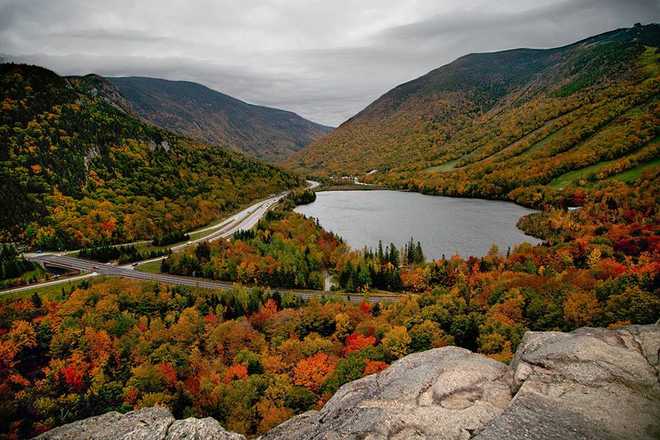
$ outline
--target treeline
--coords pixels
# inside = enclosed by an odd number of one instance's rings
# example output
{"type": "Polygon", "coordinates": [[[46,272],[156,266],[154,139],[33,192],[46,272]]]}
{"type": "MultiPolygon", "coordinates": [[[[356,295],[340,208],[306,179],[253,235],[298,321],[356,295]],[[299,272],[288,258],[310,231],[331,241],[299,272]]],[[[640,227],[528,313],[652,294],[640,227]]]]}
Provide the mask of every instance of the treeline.
{"type": "Polygon", "coordinates": [[[303,190],[299,190],[293,191],[287,196],[296,206],[308,204],[313,203],[316,199],[316,192],[308,189],[303,190]]]}
{"type": "Polygon", "coordinates": [[[181,242],[190,240],[190,236],[184,232],[180,231],[174,231],[155,237],[152,241],[153,246],[164,246],[181,242]]]}
{"type": "Polygon", "coordinates": [[[42,267],[23,258],[13,244],[0,244],[0,289],[16,287],[47,280],[51,276],[42,267]]]}
{"type": "Polygon", "coordinates": [[[106,243],[81,249],[78,254],[79,257],[105,263],[106,262],[115,261],[122,264],[154,258],[170,254],[172,252],[168,249],[143,247],[138,245],[113,245],[106,243]]]}
{"type": "Polygon", "coordinates": [[[401,266],[410,269],[425,262],[421,243],[412,238],[399,249],[392,243],[384,249],[381,241],[376,250],[351,251],[335,236],[322,230],[316,221],[294,213],[275,210],[268,213],[255,229],[236,231],[229,243],[223,242],[211,244],[202,241],[194,250],[181,254],[173,254],[161,263],[162,272],[276,287],[324,289],[324,277],[335,275],[339,290],[358,292],[374,289],[401,292],[404,286],[401,276],[401,266]],[[288,224],[292,229],[285,230],[288,224]]]}
{"type": "Polygon", "coordinates": [[[161,271],[170,273],[239,282],[252,285],[263,285],[277,287],[323,289],[324,277],[327,272],[334,269],[339,256],[344,255],[348,249],[337,236],[323,230],[315,220],[306,218],[298,213],[275,210],[269,211],[253,230],[237,231],[229,242],[222,240],[212,243],[201,243],[194,249],[172,255],[162,262],[161,271]]]}
{"type": "Polygon", "coordinates": [[[340,289],[352,292],[367,291],[371,289],[375,289],[399,292],[403,289],[403,282],[401,276],[401,266],[411,268],[416,265],[423,264],[425,259],[420,241],[415,242],[412,237],[403,247],[400,252],[392,242],[385,248],[380,240],[376,251],[369,249],[348,256],[343,264],[338,265],[339,269],[337,277],[340,289]]]}
{"type": "Polygon", "coordinates": [[[308,189],[300,189],[292,191],[284,198],[279,202],[280,209],[284,211],[293,210],[296,206],[308,204],[313,203],[316,199],[316,192],[308,189]]]}
{"type": "Polygon", "coordinates": [[[21,256],[13,245],[7,244],[2,244],[0,247],[0,280],[3,280],[17,277],[28,271],[33,270],[36,266],[31,262],[26,260],[21,256]]]}

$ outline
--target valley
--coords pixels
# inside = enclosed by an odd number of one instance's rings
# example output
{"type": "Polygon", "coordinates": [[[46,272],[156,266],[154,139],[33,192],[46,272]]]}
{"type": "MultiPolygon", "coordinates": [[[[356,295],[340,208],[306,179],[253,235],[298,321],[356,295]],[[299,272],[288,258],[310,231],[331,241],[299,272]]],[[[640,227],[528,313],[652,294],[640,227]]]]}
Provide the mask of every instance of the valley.
{"type": "MultiPolygon", "coordinates": [[[[578,431],[583,439],[652,439],[658,431],[658,328],[660,313],[660,24],[634,25],[550,49],[519,49],[469,54],[388,91],[335,129],[308,121],[293,112],[250,104],[196,83],[141,76],[61,75],[40,66],[0,63],[0,373],[0,439],[36,438],[111,438],[121,429],[130,438],[226,438],[453,438],[567,438],[578,431]]],[[[276,95],[284,81],[268,83],[276,95]]]]}
{"type": "Polygon", "coordinates": [[[552,181],[570,172],[590,173],[590,181],[606,180],[637,166],[650,167],[658,154],[657,133],[658,121],[658,24],[652,24],[605,33],[567,46],[544,50],[521,49],[484,54],[470,54],[391,90],[325,137],[291,158],[288,162],[292,168],[329,176],[348,174],[360,177],[366,182],[440,195],[503,199],[538,208],[557,196],[552,181]],[[586,167],[593,167],[600,172],[595,175],[586,167]],[[365,175],[375,168],[382,172],[365,175]]]}
{"type": "Polygon", "coordinates": [[[195,83],[139,77],[104,78],[122,94],[134,113],[145,120],[165,129],[212,144],[224,145],[271,163],[281,162],[314,140],[329,132],[331,128],[307,120],[291,112],[250,104],[195,83]]]}

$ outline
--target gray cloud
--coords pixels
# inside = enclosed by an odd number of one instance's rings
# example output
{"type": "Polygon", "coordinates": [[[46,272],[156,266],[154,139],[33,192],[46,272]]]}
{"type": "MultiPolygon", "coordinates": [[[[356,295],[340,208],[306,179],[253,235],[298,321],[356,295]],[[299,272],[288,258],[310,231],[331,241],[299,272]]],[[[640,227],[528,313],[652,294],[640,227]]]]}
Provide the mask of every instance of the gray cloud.
{"type": "Polygon", "coordinates": [[[47,35],[50,38],[65,40],[85,40],[93,42],[97,44],[100,42],[115,42],[119,41],[143,43],[158,42],[162,41],[166,42],[171,41],[171,39],[148,34],[143,31],[127,30],[84,29],[78,30],[54,32],[47,35]]]}
{"type": "Polygon", "coordinates": [[[289,109],[315,121],[335,125],[350,117],[387,90],[467,53],[500,50],[518,47],[550,47],[566,44],[591,35],[640,22],[646,23],[660,20],[660,4],[654,0],[534,0],[510,0],[496,5],[489,0],[339,0],[332,2],[320,0],[257,0],[242,2],[207,0],[188,1],[114,0],[111,7],[99,0],[78,1],[74,0],[0,0],[0,52],[10,59],[44,65],[62,74],[81,74],[93,72],[108,76],[139,75],[195,81],[249,102],[289,109]]]}

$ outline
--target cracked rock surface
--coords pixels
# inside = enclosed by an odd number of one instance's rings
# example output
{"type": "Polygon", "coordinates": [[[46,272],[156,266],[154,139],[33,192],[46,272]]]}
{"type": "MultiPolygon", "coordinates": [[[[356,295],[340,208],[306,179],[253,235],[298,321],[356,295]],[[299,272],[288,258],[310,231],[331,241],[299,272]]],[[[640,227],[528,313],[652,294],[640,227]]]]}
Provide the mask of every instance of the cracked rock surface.
{"type": "Polygon", "coordinates": [[[511,398],[512,378],[506,365],[457,347],[445,347],[407,356],[394,363],[384,371],[344,385],[320,412],[309,412],[282,424],[263,436],[262,440],[319,438],[338,439],[423,439],[427,438],[468,439],[475,432],[505,410],[511,398]]]}
{"type": "Polygon", "coordinates": [[[656,439],[660,438],[660,385],[658,381],[658,355],[660,348],[660,326],[631,326],[618,330],[583,328],[570,333],[550,332],[527,332],[515,355],[511,366],[514,376],[514,398],[505,412],[475,437],[480,440],[509,439],[656,439]]]}
{"type": "Polygon", "coordinates": [[[447,347],[407,356],[380,373],[344,385],[322,410],[295,417],[262,436],[261,440],[310,439],[470,439],[481,440],[660,439],[660,388],[659,381],[660,327],[656,325],[626,327],[619,330],[583,328],[570,333],[552,332],[527,332],[509,366],[456,347],[447,347]]]}
{"type": "Polygon", "coordinates": [[[168,409],[160,407],[151,407],[123,414],[112,412],[75,422],[59,427],[40,435],[35,439],[44,440],[186,440],[245,440],[244,436],[236,433],[225,431],[221,425],[213,418],[175,420],[168,409]]]}
{"type": "MultiPolygon", "coordinates": [[[[406,356],[379,373],[345,384],[320,411],[309,411],[285,422],[262,436],[259,440],[335,440],[344,439],[377,440],[423,439],[528,440],[582,439],[587,440],[660,439],[660,325],[628,326],[619,330],[583,328],[570,333],[552,332],[527,332],[510,366],[457,347],[446,347],[406,356]]],[[[111,413],[66,425],[41,435],[39,439],[232,439],[245,439],[242,435],[227,432],[212,418],[175,421],[167,409],[149,408],[125,414],[111,413]]]]}

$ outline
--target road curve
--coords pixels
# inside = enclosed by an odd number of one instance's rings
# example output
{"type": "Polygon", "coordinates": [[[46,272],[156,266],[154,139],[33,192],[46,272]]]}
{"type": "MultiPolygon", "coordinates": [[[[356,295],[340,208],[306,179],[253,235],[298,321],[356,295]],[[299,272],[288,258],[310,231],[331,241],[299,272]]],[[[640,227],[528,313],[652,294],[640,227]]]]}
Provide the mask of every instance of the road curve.
{"type": "MultiPolygon", "coordinates": [[[[25,254],[25,259],[44,265],[63,269],[81,271],[84,275],[1,291],[0,295],[99,275],[122,277],[185,286],[210,289],[228,289],[233,287],[232,282],[227,282],[157,273],[156,274],[138,271],[133,269],[135,265],[164,259],[166,256],[151,259],[123,266],[116,266],[69,256],[65,252],[56,254],[25,254]]],[[[213,241],[231,236],[239,230],[252,229],[270,208],[289,193],[283,192],[256,203],[229,217],[216,225],[203,228],[191,233],[195,233],[211,231],[205,236],[171,247],[172,251],[178,251],[203,241],[213,241]]],[[[318,290],[294,289],[280,289],[285,291],[289,291],[304,299],[308,299],[315,296],[340,296],[357,303],[367,298],[370,302],[390,301],[396,299],[396,295],[387,295],[379,294],[366,297],[358,294],[341,294],[326,292],[318,290]]],[[[313,189],[319,186],[318,182],[308,181],[308,188],[313,189]]]]}
{"type": "MultiPolygon", "coordinates": [[[[208,226],[190,233],[209,232],[198,239],[191,240],[171,247],[170,249],[175,252],[203,241],[212,241],[229,237],[239,230],[252,228],[270,208],[289,193],[283,192],[255,203],[215,225],[208,226]]],[[[0,291],[1,295],[64,283],[98,275],[92,266],[112,267],[102,263],[74,258],[74,260],[81,261],[88,264],[78,263],[71,267],[64,265],[67,261],[71,262],[69,255],[76,251],[65,251],[54,253],[24,253],[25,259],[39,263],[49,260],[48,264],[52,266],[81,271],[83,275],[71,277],[66,277],[41,283],[28,285],[0,291]],[[63,264],[50,264],[59,259],[63,264]]],[[[167,257],[165,256],[137,262],[121,267],[125,270],[132,270],[134,266],[148,262],[159,261],[167,257]]],[[[134,244],[143,242],[127,243],[134,244]]],[[[139,275],[132,278],[137,278],[139,275]]]]}
{"type": "MultiPolygon", "coordinates": [[[[50,266],[65,269],[93,273],[99,275],[121,277],[191,287],[209,289],[229,289],[235,286],[230,282],[219,281],[159,273],[157,274],[138,271],[127,268],[115,266],[63,255],[44,255],[35,257],[31,257],[31,261],[50,266]]],[[[371,302],[391,301],[397,298],[396,295],[387,295],[381,294],[366,296],[358,294],[325,292],[320,290],[302,289],[280,289],[283,291],[290,292],[304,299],[326,296],[337,296],[355,302],[360,302],[366,299],[371,302]]]]}

